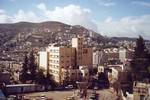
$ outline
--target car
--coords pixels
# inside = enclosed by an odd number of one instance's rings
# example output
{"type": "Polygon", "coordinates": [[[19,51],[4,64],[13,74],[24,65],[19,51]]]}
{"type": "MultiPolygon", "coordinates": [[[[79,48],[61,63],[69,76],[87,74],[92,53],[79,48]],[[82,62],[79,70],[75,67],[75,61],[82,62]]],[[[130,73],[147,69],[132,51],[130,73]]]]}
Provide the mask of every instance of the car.
{"type": "Polygon", "coordinates": [[[73,89],[73,85],[68,85],[64,88],[67,89],[73,89]]]}
{"type": "Polygon", "coordinates": [[[95,85],[94,90],[98,90],[98,87],[96,86],[95,85]]]}

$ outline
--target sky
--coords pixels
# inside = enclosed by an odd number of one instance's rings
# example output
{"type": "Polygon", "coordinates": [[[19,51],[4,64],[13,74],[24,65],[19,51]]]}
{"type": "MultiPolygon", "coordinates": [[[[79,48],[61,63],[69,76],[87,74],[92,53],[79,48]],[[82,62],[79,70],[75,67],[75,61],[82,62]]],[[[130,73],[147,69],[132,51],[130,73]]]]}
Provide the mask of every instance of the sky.
{"type": "Polygon", "coordinates": [[[144,37],[146,39],[150,39],[150,0],[0,0],[0,23],[14,23],[22,21],[34,22],[53,21],[57,21],[72,25],[81,25],[87,28],[97,32],[105,36],[116,37],[137,37],[140,35],[144,37]]]}

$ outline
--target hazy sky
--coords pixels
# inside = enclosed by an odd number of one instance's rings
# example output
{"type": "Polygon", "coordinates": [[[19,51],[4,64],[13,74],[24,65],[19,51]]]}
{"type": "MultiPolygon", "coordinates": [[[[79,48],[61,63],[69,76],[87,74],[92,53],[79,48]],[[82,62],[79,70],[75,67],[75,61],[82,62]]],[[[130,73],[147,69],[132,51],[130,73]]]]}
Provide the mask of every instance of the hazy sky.
{"type": "Polygon", "coordinates": [[[145,39],[150,39],[150,0],[0,0],[0,23],[12,23],[22,21],[36,22],[49,21],[58,21],[73,25],[81,25],[100,33],[103,35],[112,36],[120,36],[133,37],[137,37],[138,35],[142,35],[145,39]]]}

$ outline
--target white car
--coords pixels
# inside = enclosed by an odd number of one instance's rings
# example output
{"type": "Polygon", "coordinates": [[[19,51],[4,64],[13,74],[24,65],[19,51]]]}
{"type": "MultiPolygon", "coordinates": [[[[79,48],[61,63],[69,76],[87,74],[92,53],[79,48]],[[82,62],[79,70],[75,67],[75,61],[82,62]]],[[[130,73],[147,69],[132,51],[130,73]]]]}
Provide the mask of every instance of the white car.
{"type": "Polygon", "coordinates": [[[73,89],[73,85],[69,85],[64,88],[68,89],[73,89]]]}

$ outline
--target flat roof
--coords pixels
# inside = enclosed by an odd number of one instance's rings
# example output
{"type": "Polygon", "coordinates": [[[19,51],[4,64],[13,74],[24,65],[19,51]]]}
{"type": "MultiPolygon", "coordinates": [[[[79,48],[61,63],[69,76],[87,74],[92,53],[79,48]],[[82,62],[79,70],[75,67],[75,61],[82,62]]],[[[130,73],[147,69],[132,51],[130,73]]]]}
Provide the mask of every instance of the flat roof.
{"type": "Polygon", "coordinates": [[[33,86],[38,84],[12,84],[10,85],[6,85],[6,87],[15,87],[28,86],[33,86]]]}

